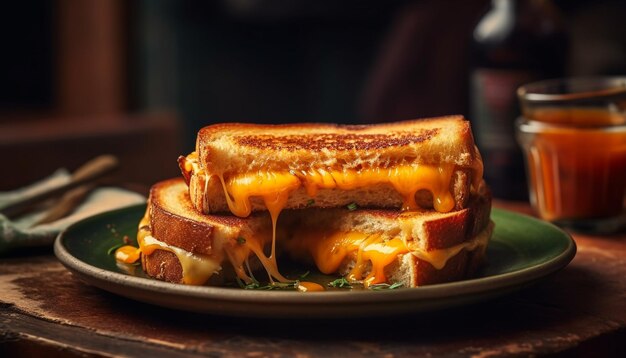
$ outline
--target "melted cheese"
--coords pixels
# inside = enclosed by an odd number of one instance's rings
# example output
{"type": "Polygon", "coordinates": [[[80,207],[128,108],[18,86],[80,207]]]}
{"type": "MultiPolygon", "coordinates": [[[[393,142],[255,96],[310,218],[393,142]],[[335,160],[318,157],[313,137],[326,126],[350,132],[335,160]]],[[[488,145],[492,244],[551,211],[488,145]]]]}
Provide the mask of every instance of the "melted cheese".
{"type": "Polygon", "coordinates": [[[269,210],[279,207],[278,203],[286,202],[290,193],[303,186],[310,197],[315,197],[319,189],[334,189],[349,190],[366,187],[378,184],[391,184],[404,198],[402,210],[413,210],[418,208],[415,198],[416,193],[421,190],[429,190],[433,195],[433,204],[435,209],[440,212],[448,212],[454,208],[454,199],[450,191],[451,176],[456,166],[445,164],[436,166],[432,165],[400,165],[387,168],[369,168],[358,170],[338,170],[314,169],[299,172],[291,171],[282,172],[266,171],[239,174],[226,178],[220,174],[216,175],[220,178],[230,211],[235,215],[242,217],[250,216],[251,210],[250,197],[262,197],[269,210]]]}
{"type": "Polygon", "coordinates": [[[182,274],[183,283],[193,285],[198,285],[203,284],[214,274],[221,270],[221,258],[213,256],[194,254],[182,249],[162,242],[156,239],[152,236],[146,236],[142,243],[139,244],[142,254],[149,255],[156,250],[165,250],[174,253],[181,264],[183,275],[182,274]]]}
{"type": "Polygon", "coordinates": [[[308,232],[296,233],[297,239],[287,240],[285,244],[289,252],[296,257],[311,257],[320,271],[326,274],[336,273],[348,259],[354,259],[354,265],[347,276],[350,281],[362,282],[366,287],[373,284],[387,282],[384,269],[401,255],[411,253],[420,259],[429,263],[438,270],[443,268],[449,260],[463,250],[473,251],[477,248],[486,246],[489,239],[489,232],[482,233],[472,240],[444,249],[439,249],[427,251],[419,249],[410,249],[400,237],[384,238],[380,235],[369,235],[355,231],[343,232],[339,231],[323,232],[308,232]]]}
{"type": "MultiPolygon", "coordinates": [[[[270,283],[274,278],[282,282],[289,282],[278,271],[276,259],[276,227],[279,214],[285,206],[291,192],[300,186],[299,180],[295,177],[289,174],[285,174],[270,172],[266,172],[267,175],[263,176],[262,184],[258,185],[254,176],[238,176],[231,180],[227,186],[222,175],[219,176],[223,186],[226,199],[229,207],[232,213],[238,216],[245,217],[251,214],[251,207],[249,198],[252,196],[258,196],[262,197],[267,208],[270,213],[272,222],[272,232],[271,251],[269,257],[266,257],[261,247],[252,248],[255,253],[269,274],[270,283]]],[[[206,187],[208,180],[205,180],[206,187]]]]}
{"type": "Polygon", "coordinates": [[[163,250],[173,253],[180,263],[182,270],[182,280],[184,284],[199,285],[206,283],[212,275],[220,271],[222,263],[226,257],[230,262],[238,277],[248,284],[254,281],[249,275],[251,271],[248,261],[251,253],[254,253],[268,273],[271,282],[274,278],[282,282],[290,282],[280,274],[273,250],[271,256],[267,257],[263,250],[269,239],[261,235],[253,237],[230,239],[214,237],[215,254],[211,255],[194,254],[175,246],[163,242],[152,236],[150,228],[150,214],[148,209],[140,222],[137,237],[138,247],[127,245],[116,250],[115,257],[118,262],[131,264],[139,260],[141,254],[149,256],[156,250],[163,250]]]}
{"type": "Polygon", "coordinates": [[[117,261],[123,263],[127,264],[131,264],[136,262],[140,259],[141,251],[139,248],[130,245],[126,245],[119,248],[115,251],[115,257],[117,261]]]}
{"type": "MultiPolygon", "coordinates": [[[[126,245],[119,248],[115,251],[115,257],[116,261],[121,263],[128,264],[132,264],[138,261],[142,252],[140,247],[138,248],[130,245],[126,245]]],[[[144,241],[145,237],[151,234],[149,230],[149,209],[147,209],[144,215],[140,221],[138,227],[137,240],[140,245],[144,241]]]]}
{"type": "Polygon", "coordinates": [[[196,173],[194,174],[199,174],[202,172],[199,163],[198,154],[194,151],[188,155],[183,159],[183,163],[181,169],[185,172],[189,174],[196,173]]]}
{"type": "Polygon", "coordinates": [[[251,211],[250,197],[256,196],[262,197],[269,211],[274,211],[279,212],[287,201],[289,194],[300,186],[300,182],[298,178],[288,173],[264,172],[258,172],[253,174],[241,175],[235,176],[226,182],[221,174],[218,176],[222,183],[227,203],[231,212],[235,215],[241,217],[246,217],[250,215],[251,211]]]}
{"type": "MultiPolygon", "coordinates": [[[[261,263],[268,274],[270,282],[273,282],[274,278],[281,282],[289,282],[291,281],[282,276],[279,271],[274,252],[271,253],[273,254],[269,257],[266,256],[263,250],[265,244],[265,240],[260,240],[256,238],[246,239],[246,243],[244,244],[248,249],[254,253],[261,263]]],[[[241,264],[238,262],[233,262],[231,259],[233,266],[241,264]]],[[[272,236],[272,246],[275,240],[275,236],[272,236]]],[[[275,235],[275,229],[273,234],[275,235]]]]}
{"type": "Polygon", "coordinates": [[[312,282],[304,281],[300,281],[297,288],[299,292],[320,292],[325,291],[325,287],[316,283],[312,282]]]}

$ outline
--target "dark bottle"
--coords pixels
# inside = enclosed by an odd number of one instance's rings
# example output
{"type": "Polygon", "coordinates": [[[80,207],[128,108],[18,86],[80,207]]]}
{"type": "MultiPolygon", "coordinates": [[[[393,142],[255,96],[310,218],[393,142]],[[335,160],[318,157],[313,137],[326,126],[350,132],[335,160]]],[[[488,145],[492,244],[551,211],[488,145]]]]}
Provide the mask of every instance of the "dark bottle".
{"type": "Polygon", "coordinates": [[[485,179],[490,186],[494,197],[506,199],[527,199],[527,188],[523,157],[514,137],[514,121],[519,115],[519,108],[515,90],[521,85],[538,80],[564,76],[568,46],[568,38],[558,9],[549,0],[492,0],[491,8],[480,20],[473,32],[472,53],[472,65],[470,75],[470,96],[471,112],[470,117],[485,166],[485,179]]]}

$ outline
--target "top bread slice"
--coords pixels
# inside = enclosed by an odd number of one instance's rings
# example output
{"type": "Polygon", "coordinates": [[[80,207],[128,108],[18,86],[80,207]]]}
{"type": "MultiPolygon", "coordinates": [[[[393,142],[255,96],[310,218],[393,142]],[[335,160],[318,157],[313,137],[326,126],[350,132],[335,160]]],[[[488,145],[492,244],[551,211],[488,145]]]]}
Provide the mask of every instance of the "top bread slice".
{"type": "Polygon", "coordinates": [[[208,173],[221,173],[225,174],[245,171],[290,169],[295,171],[306,170],[312,167],[343,169],[352,169],[366,167],[385,167],[403,163],[420,163],[429,164],[449,163],[464,167],[471,167],[475,160],[474,142],[469,123],[461,116],[444,117],[371,125],[301,124],[265,125],[232,123],[218,124],[202,128],[198,133],[196,147],[200,165],[208,173]]]}
{"type": "MultiPolygon", "coordinates": [[[[466,207],[471,191],[482,179],[482,161],[474,143],[469,122],[461,116],[444,117],[373,125],[348,126],[329,124],[290,124],[284,125],[218,124],[202,128],[198,134],[196,148],[197,161],[192,171],[181,162],[181,168],[190,186],[191,199],[197,209],[205,213],[228,212],[229,208],[221,181],[242,174],[260,172],[291,173],[302,180],[302,174],[320,171],[345,173],[349,171],[357,173],[372,169],[388,170],[400,166],[427,166],[452,168],[448,189],[454,201],[453,209],[458,210],[466,207]]],[[[349,188],[327,187],[316,190],[314,196],[302,186],[292,191],[285,205],[288,210],[309,207],[313,201],[316,207],[338,207],[353,203],[361,207],[400,208],[406,200],[390,183],[373,183],[349,188]]],[[[421,208],[430,208],[434,206],[432,193],[427,190],[420,190],[414,198],[421,208]]],[[[264,200],[258,196],[250,198],[252,211],[267,210],[264,200]]]]}
{"type": "MultiPolygon", "coordinates": [[[[143,229],[163,244],[163,248],[142,256],[143,269],[151,276],[171,282],[183,282],[183,266],[179,260],[192,256],[214,259],[217,264],[214,275],[210,275],[209,284],[216,284],[234,278],[233,269],[229,264],[227,252],[249,245],[256,239],[266,246],[271,242],[272,228],[270,215],[266,212],[254,213],[248,217],[241,218],[230,215],[203,215],[194,210],[188,194],[187,187],[182,179],[174,179],[155,184],[151,190],[143,229]],[[176,254],[177,249],[183,250],[176,254]]],[[[384,240],[400,237],[412,251],[430,252],[444,250],[475,240],[481,236],[488,238],[492,232],[489,220],[491,201],[489,193],[484,189],[470,198],[467,208],[449,213],[440,213],[429,210],[409,212],[401,212],[394,210],[349,210],[344,208],[326,209],[285,210],[280,216],[276,232],[278,252],[301,257],[307,253],[293,251],[288,242],[298,241],[304,233],[317,232],[322,236],[332,233],[346,233],[357,232],[367,235],[378,235],[384,240]]],[[[435,268],[427,262],[410,253],[401,255],[384,269],[387,277],[394,282],[402,282],[407,288],[429,283],[450,281],[464,277],[474,269],[484,256],[486,241],[472,250],[463,250],[450,259],[443,268],[435,268]]],[[[356,255],[348,255],[337,272],[344,275],[356,263],[356,255]]]]}

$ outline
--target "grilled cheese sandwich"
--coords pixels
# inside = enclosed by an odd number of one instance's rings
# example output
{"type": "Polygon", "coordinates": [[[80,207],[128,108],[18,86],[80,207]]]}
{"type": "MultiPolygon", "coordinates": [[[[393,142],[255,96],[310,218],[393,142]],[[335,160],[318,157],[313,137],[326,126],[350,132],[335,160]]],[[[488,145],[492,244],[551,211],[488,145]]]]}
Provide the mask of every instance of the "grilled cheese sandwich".
{"type": "MultiPolygon", "coordinates": [[[[482,161],[474,143],[468,122],[459,116],[368,126],[348,126],[313,124],[283,125],[219,124],[200,129],[194,152],[178,160],[184,179],[167,181],[153,185],[146,214],[139,226],[138,240],[139,248],[123,247],[115,253],[120,262],[131,262],[140,258],[148,275],[164,280],[189,284],[214,284],[235,279],[248,285],[256,282],[254,271],[266,271],[269,283],[293,281],[281,273],[276,259],[280,256],[311,263],[322,273],[344,276],[367,287],[375,284],[394,282],[410,287],[459,279],[471,274],[482,260],[493,226],[489,219],[491,198],[482,178],[482,161]]],[[[321,286],[311,283],[303,283],[297,288],[303,291],[321,290],[321,286]]]]}

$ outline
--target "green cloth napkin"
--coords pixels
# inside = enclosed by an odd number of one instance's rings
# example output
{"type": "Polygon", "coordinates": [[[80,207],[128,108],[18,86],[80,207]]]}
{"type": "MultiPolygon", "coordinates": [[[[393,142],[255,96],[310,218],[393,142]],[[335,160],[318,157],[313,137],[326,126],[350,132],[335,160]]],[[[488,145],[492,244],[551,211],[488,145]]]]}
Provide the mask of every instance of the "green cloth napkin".
{"type": "MultiPolygon", "coordinates": [[[[51,245],[58,234],[70,225],[84,218],[103,212],[145,202],[145,197],[134,192],[119,188],[111,187],[102,187],[91,192],[85,200],[69,215],[54,222],[33,226],[31,226],[44,216],[50,207],[50,203],[45,203],[33,211],[19,217],[10,219],[0,213],[0,255],[5,253],[15,248],[51,245]]],[[[0,192],[0,209],[16,201],[69,182],[71,175],[67,170],[60,169],[47,178],[20,189],[8,192],[0,192]]]]}

